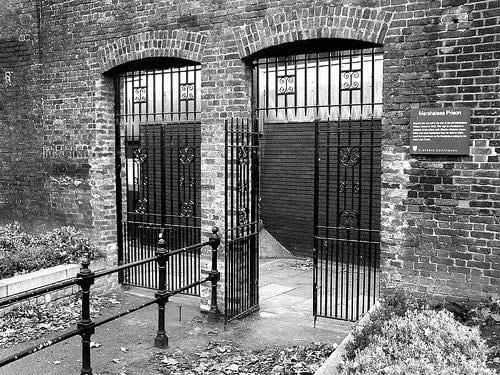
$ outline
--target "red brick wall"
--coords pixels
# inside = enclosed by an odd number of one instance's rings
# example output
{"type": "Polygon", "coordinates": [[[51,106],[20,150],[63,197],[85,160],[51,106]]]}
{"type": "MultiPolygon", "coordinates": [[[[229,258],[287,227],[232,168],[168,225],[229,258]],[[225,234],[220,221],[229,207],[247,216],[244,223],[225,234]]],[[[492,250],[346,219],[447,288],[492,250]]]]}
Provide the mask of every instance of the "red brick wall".
{"type": "Polygon", "coordinates": [[[29,1],[14,1],[6,0],[2,5],[0,15],[0,84],[0,222],[10,219],[33,219],[41,211],[47,209],[47,197],[44,185],[43,167],[41,159],[43,136],[40,131],[40,105],[39,96],[35,86],[40,80],[40,68],[39,64],[37,22],[35,8],[29,1]]]}
{"type": "MultiPolygon", "coordinates": [[[[381,43],[384,47],[384,84],[382,220],[382,266],[384,287],[409,286],[416,292],[434,295],[438,300],[446,296],[485,296],[497,291],[500,278],[499,241],[500,222],[498,146],[499,6],[496,1],[447,0],[431,1],[390,0],[370,1],[255,0],[242,2],[225,0],[184,1],[82,0],[66,1],[42,0],[41,28],[36,28],[37,12],[32,6],[20,6],[14,11],[30,15],[10,22],[10,28],[0,34],[0,56],[17,56],[9,61],[0,58],[0,69],[13,65],[14,74],[32,79],[24,85],[39,105],[22,103],[27,96],[10,93],[8,103],[14,102],[19,114],[38,114],[24,132],[7,131],[9,141],[0,140],[0,204],[4,210],[7,190],[41,205],[30,216],[49,215],[91,229],[97,239],[111,250],[116,242],[114,92],[112,79],[103,73],[124,62],[155,56],[183,57],[202,63],[202,211],[204,230],[215,224],[223,228],[224,206],[223,119],[233,116],[249,116],[251,112],[250,71],[245,59],[260,49],[288,42],[320,38],[346,38],[381,43]],[[411,108],[463,106],[472,108],[472,147],[470,157],[409,156],[409,113],[411,108]],[[15,65],[28,60],[5,45],[12,35],[19,41],[19,30],[24,27],[40,39],[27,50],[32,62],[25,67],[15,65]],[[36,140],[25,143],[34,133],[36,140]],[[13,181],[25,181],[20,187],[13,181]],[[14,151],[13,144],[23,144],[14,151]],[[39,57],[42,66],[35,65],[39,57]]],[[[1,127],[7,129],[15,125],[16,119],[3,120],[1,127]]],[[[15,204],[17,211],[26,212],[28,204],[15,204]]],[[[2,117],[10,113],[2,108],[2,117]]]]}
{"type": "Polygon", "coordinates": [[[404,285],[421,294],[432,294],[436,299],[469,297],[476,298],[498,293],[500,282],[500,186],[498,157],[499,119],[499,77],[500,45],[498,25],[500,14],[500,5],[494,1],[461,1],[419,2],[399,1],[400,5],[393,7],[394,17],[385,40],[385,61],[384,104],[386,145],[383,156],[384,166],[382,203],[383,207],[382,250],[383,280],[386,287],[404,285]],[[423,156],[413,157],[408,155],[408,132],[410,107],[471,107],[471,152],[469,157],[447,156],[423,156]]]}

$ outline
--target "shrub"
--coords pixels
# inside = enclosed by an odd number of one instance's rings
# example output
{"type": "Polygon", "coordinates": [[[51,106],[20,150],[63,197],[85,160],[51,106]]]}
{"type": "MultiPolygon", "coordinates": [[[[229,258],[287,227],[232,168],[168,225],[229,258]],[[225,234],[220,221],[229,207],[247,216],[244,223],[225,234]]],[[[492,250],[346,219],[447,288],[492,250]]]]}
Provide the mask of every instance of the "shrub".
{"type": "Polygon", "coordinates": [[[346,346],[345,358],[349,359],[353,359],[358,351],[362,350],[369,345],[372,335],[380,334],[382,327],[386,321],[395,316],[404,316],[407,311],[418,309],[425,305],[425,301],[418,301],[408,297],[408,294],[403,290],[397,289],[392,293],[380,301],[380,307],[374,310],[371,314],[366,324],[361,327],[356,327],[352,333],[353,339],[346,346]]]}
{"type": "MultiPolygon", "coordinates": [[[[40,234],[29,234],[22,231],[19,223],[12,223],[0,227],[0,279],[13,276],[16,274],[26,273],[53,266],[63,264],[77,263],[83,255],[82,250],[79,244],[88,240],[81,232],[74,228],[69,226],[56,229],[40,234]]],[[[91,245],[90,248],[91,258],[99,257],[104,255],[97,251],[96,247],[91,245]]]]}
{"type": "Polygon", "coordinates": [[[374,374],[389,375],[415,375],[419,374],[454,375],[494,375],[494,372],[486,367],[486,360],[488,349],[477,328],[467,327],[453,319],[452,314],[445,310],[438,311],[425,309],[411,309],[402,316],[394,316],[382,324],[379,332],[371,337],[367,346],[356,352],[355,358],[347,360],[341,367],[341,374],[370,375],[374,374]]]}

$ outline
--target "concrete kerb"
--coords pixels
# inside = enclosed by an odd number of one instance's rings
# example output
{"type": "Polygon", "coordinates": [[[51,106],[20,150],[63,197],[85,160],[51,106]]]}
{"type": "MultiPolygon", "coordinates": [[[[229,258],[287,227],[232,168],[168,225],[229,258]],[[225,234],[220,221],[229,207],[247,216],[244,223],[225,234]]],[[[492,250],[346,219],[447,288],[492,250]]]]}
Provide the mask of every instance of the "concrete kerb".
{"type": "MultiPolygon", "coordinates": [[[[76,276],[79,271],[81,266],[78,264],[65,264],[48,268],[25,274],[18,275],[0,280],[0,298],[8,297],[21,292],[32,289],[45,286],[54,283],[62,281],[76,276]]],[[[106,260],[100,259],[92,263],[90,268],[94,271],[105,269],[107,265],[106,260]]],[[[4,309],[1,307],[0,311],[4,309]]],[[[49,296],[51,293],[47,293],[49,296]]]]}
{"type": "MultiPolygon", "coordinates": [[[[345,337],[337,348],[323,364],[313,375],[339,375],[338,366],[342,361],[342,357],[344,354],[346,345],[353,340],[352,332],[345,337]]],[[[356,328],[363,327],[368,321],[373,311],[379,307],[380,303],[377,301],[363,317],[361,318],[353,329],[356,328]]]]}

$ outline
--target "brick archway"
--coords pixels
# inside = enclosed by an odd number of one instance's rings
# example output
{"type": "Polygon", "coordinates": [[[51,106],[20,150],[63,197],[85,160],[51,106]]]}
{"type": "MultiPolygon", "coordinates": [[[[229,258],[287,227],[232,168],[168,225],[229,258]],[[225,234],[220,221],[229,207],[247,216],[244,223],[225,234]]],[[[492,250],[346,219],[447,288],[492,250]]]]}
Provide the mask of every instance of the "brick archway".
{"type": "Polygon", "coordinates": [[[268,17],[251,25],[242,26],[234,30],[235,38],[237,42],[240,58],[244,59],[261,50],[281,44],[305,40],[324,38],[337,39],[349,39],[379,44],[383,44],[385,36],[392,18],[392,14],[381,10],[358,7],[350,7],[342,6],[334,7],[325,6],[309,9],[295,10],[291,12],[276,14],[268,17]]]}
{"type": "Polygon", "coordinates": [[[96,242],[107,248],[108,260],[117,262],[117,240],[116,221],[109,218],[116,215],[117,209],[113,208],[116,201],[115,156],[115,104],[114,100],[115,92],[113,77],[105,73],[120,65],[130,62],[155,57],[170,57],[201,62],[204,47],[208,38],[207,34],[182,30],[151,31],[138,33],[134,35],[110,40],[98,48],[96,52],[91,55],[88,64],[99,73],[100,79],[96,81],[95,91],[96,95],[95,110],[97,120],[95,126],[100,135],[91,140],[90,147],[96,150],[88,162],[92,165],[91,172],[91,179],[100,183],[91,185],[93,213],[93,226],[97,233],[101,233],[96,242]]]}
{"type": "Polygon", "coordinates": [[[190,32],[183,30],[169,30],[165,31],[152,31],[140,33],[131,36],[119,38],[109,42],[98,50],[97,56],[101,72],[106,72],[119,65],[133,61],[147,58],[158,57],[172,57],[201,62],[204,46],[207,38],[206,34],[195,32],[190,32]]]}

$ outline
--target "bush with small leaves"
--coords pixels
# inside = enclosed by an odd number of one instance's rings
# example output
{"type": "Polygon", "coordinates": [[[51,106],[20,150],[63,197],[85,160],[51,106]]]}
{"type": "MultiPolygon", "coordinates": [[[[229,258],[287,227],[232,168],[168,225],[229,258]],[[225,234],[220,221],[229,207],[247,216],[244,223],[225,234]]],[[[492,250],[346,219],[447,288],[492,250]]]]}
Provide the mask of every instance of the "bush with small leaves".
{"type": "MultiPolygon", "coordinates": [[[[57,265],[75,263],[79,262],[83,254],[81,244],[89,241],[79,230],[69,226],[59,228],[40,234],[30,234],[23,231],[18,223],[12,223],[0,227],[0,279],[10,277],[16,274],[22,274],[57,265]]],[[[95,246],[90,245],[90,254],[91,258],[103,257],[103,253],[99,252],[95,246]]]]}
{"type": "Polygon", "coordinates": [[[401,289],[396,289],[380,301],[380,306],[371,313],[367,322],[362,326],[357,326],[352,333],[353,339],[347,343],[344,356],[348,359],[353,359],[357,352],[369,345],[372,336],[380,333],[383,325],[387,320],[395,316],[404,316],[407,311],[417,309],[425,306],[426,302],[417,300],[409,297],[407,292],[401,289]]]}
{"type": "Polygon", "coordinates": [[[466,327],[454,319],[451,313],[445,310],[438,311],[425,308],[419,309],[410,309],[402,316],[394,315],[380,326],[379,330],[368,339],[369,343],[362,349],[356,350],[354,357],[348,359],[340,367],[340,374],[370,375],[374,374],[387,375],[415,375],[425,374],[448,375],[495,375],[494,371],[487,368],[486,363],[488,349],[477,328],[466,327]]]}

